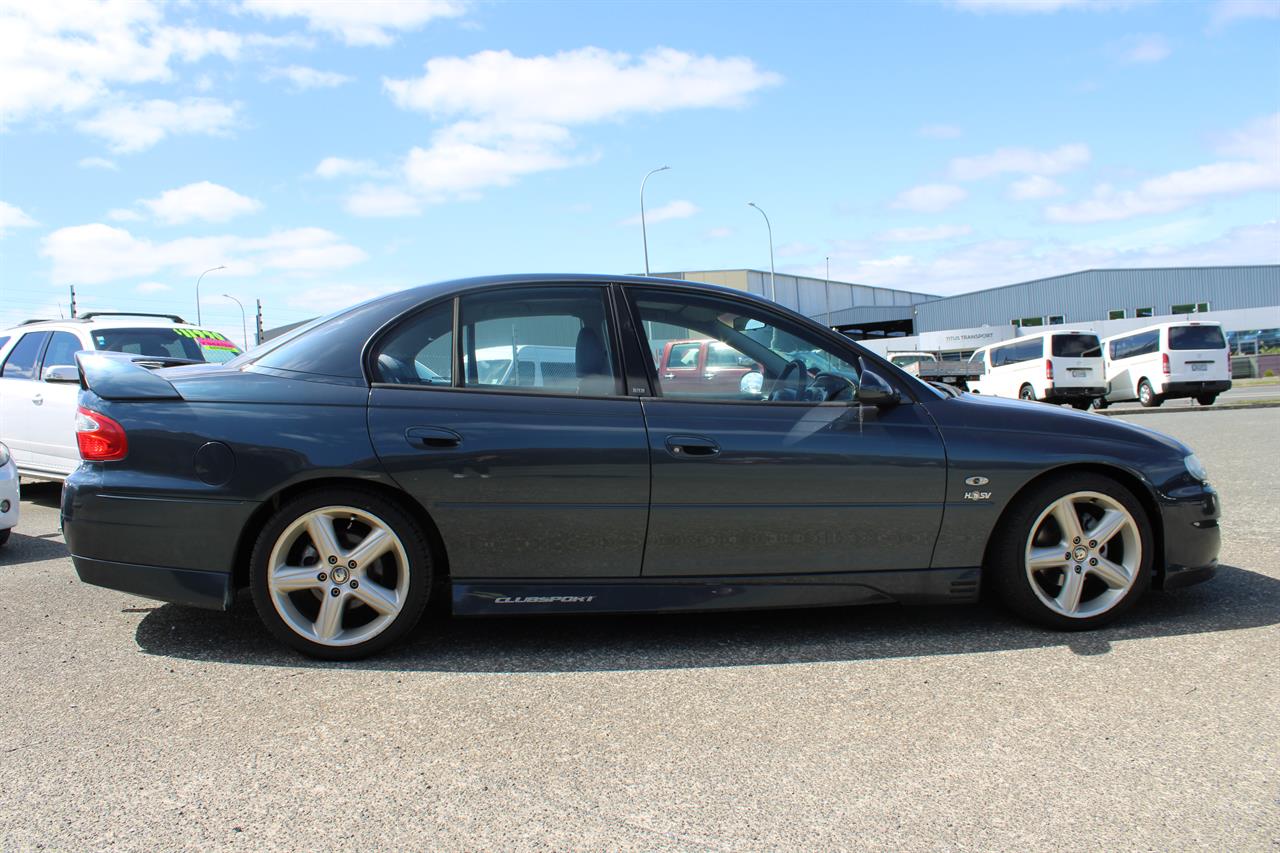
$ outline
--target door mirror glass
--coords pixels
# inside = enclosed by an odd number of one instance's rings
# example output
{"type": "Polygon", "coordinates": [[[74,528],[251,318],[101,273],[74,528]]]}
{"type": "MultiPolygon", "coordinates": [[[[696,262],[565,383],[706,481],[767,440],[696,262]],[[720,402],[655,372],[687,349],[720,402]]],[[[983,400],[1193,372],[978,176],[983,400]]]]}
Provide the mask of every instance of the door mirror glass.
{"type": "Polygon", "coordinates": [[[44,368],[42,375],[42,381],[56,383],[79,383],[80,380],[78,368],[73,365],[52,365],[44,368]]]}
{"type": "Polygon", "coordinates": [[[901,402],[900,392],[891,385],[887,381],[872,370],[866,367],[864,361],[861,372],[861,380],[858,386],[856,398],[859,403],[879,407],[887,407],[896,405],[901,402]]]}

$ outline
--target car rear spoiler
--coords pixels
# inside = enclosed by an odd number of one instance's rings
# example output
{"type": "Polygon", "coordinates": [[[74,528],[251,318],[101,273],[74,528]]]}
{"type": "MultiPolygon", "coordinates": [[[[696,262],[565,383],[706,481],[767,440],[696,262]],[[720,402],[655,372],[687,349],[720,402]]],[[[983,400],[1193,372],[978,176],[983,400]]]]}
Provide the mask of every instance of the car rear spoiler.
{"type": "Polygon", "coordinates": [[[174,400],[183,398],[172,384],[142,365],[152,359],[147,356],[135,356],[123,353],[96,351],[80,351],[75,356],[79,371],[81,387],[92,391],[105,400],[174,400]]]}

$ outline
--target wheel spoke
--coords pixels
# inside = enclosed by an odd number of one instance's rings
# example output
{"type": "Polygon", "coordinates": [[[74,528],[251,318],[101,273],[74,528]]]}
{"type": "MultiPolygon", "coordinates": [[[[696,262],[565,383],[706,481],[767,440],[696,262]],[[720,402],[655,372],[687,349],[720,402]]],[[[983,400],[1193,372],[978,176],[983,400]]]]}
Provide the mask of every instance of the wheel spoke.
{"type": "Polygon", "coordinates": [[[1075,613],[1079,606],[1084,584],[1084,574],[1068,570],[1064,574],[1063,586],[1055,600],[1064,611],[1070,614],[1075,613]]]}
{"type": "Polygon", "coordinates": [[[273,590],[285,594],[305,589],[315,588],[321,585],[317,578],[318,573],[322,570],[319,566],[315,567],[300,567],[282,566],[271,575],[270,585],[273,590]]]}
{"type": "Polygon", "coordinates": [[[346,559],[354,561],[362,568],[369,565],[392,549],[395,545],[395,538],[387,531],[380,528],[373,528],[356,547],[346,554],[346,559]]]}
{"type": "Polygon", "coordinates": [[[333,527],[333,518],[326,514],[315,512],[307,520],[307,531],[322,560],[330,556],[339,556],[342,552],[333,527]]]}
{"type": "Polygon", "coordinates": [[[1056,545],[1049,547],[1038,547],[1032,549],[1027,559],[1027,567],[1033,571],[1040,571],[1063,567],[1067,561],[1065,557],[1064,546],[1056,545]]]}
{"type": "Polygon", "coordinates": [[[318,639],[328,642],[334,640],[342,629],[342,619],[345,603],[342,596],[325,595],[322,600],[319,612],[314,624],[314,630],[318,639]]]}
{"type": "Polygon", "coordinates": [[[1084,536],[1079,516],[1072,499],[1068,497],[1060,500],[1053,505],[1052,514],[1059,526],[1065,543],[1070,545],[1084,536]]]}
{"type": "Polygon", "coordinates": [[[1113,589],[1122,589],[1128,586],[1130,582],[1130,575],[1124,566],[1099,556],[1097,564],[1089,567],[1089,572],[1096,576],[1113,589]]]}
{"type": "Polygon", "coordinates": [[[383,615],[394,615],[400,611],[400,600],[394,591],[366,579],[357,589],[351,591],[351,595],[383,615]]]}
{"type": "Polygon", "coordinates": [[[1089,539],[1097,542],[1099,547],[1106,543],[1124,528],[1129,519],[1127,514],[1113,509],[1108,509],[1093,528],[1086,532],[1089,539]]]}

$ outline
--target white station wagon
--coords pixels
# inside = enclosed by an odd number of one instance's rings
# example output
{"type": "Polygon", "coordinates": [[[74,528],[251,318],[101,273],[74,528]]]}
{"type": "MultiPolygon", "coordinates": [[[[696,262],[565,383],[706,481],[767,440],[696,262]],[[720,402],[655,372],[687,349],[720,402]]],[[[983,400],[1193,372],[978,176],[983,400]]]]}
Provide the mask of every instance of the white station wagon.
{"type": "Polygon", "coordinates": [[[77,401],[80,388],[75,352],[101,350],[133,354],[137,363],[153,368],[205,362],[220,363],[240,355],[240,349],[222,334],[185,323],[180,316],[89,312],[76,319],[32,321],[0,333],[0,440],[8,446],[20,475],[35,478],[61,480],[77,468],[81,461],[75,433],[77,401]]]}

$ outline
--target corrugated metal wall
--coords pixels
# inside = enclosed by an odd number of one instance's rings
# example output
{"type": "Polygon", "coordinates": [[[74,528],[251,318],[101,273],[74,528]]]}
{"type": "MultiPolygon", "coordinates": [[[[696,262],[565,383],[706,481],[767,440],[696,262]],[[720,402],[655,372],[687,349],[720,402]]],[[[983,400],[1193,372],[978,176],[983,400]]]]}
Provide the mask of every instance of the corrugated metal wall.
{"type": "Polygon", "coordinates": [[[1111,309],[1125,309],[1128,317],[1134,317],[1136,308],[1153,308],[1155,317],[1168,315],[1173,304],[1209,302],[1212,310],[1227,310],[1280,304],[1280,265],[1186,268],[1091,270],[1005,286],[923,303],[917,307],[916,332],[921,332],[1009,323],[1016,318],[1064,315],[1066,324],[1105,319],[1111,309]]]}
{"type": "MultiPolygon", "coordinates": [[[[777,273],[775,277],[776,299],[778,303],[816,319],[824,319],[828,308],[828,294],[832,313],[859,306],[908,306],[939,298],[933,295],[833,280],[829,282],[822,279],[777,273]]],[[[748,270],[692,271],[672,273],[654,273],[658,276],[719,284],[769,297],[769,271],[748,270]]]]}

